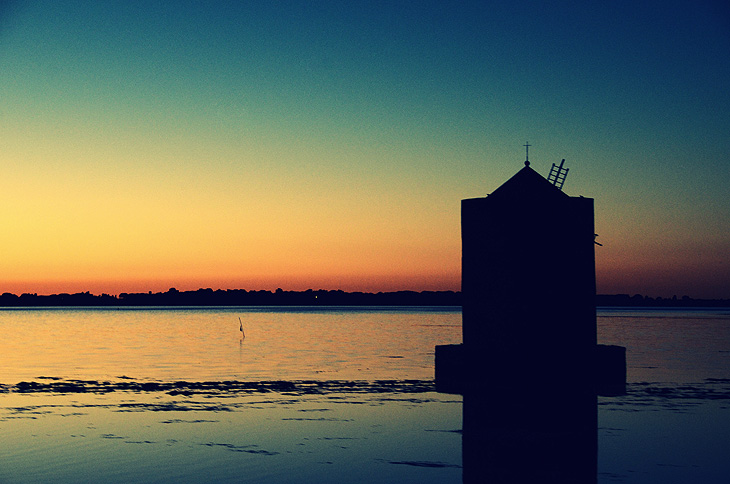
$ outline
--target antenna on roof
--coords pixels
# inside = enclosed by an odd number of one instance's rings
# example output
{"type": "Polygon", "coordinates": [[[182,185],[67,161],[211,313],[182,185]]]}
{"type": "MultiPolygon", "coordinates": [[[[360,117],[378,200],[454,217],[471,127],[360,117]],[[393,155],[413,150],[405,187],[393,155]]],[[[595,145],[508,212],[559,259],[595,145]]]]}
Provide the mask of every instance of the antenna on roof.
{"type": "Polygon", "coordinates": [[[547,180],[555,185],[558,189],[562,190],[563,185],[569,169],[563,167],[565,160],[563,158],[559,166],[553,163],[549,174],[547,180]]]}
{"type": "Polygon", "coordinates": [[[525,166],[529,166],[530,165],[529,158],[529,147],[532,146],[528,144],[530,143],[526,141],[526,145],[522,145],[526,147],[526,155],[525,166]]]}

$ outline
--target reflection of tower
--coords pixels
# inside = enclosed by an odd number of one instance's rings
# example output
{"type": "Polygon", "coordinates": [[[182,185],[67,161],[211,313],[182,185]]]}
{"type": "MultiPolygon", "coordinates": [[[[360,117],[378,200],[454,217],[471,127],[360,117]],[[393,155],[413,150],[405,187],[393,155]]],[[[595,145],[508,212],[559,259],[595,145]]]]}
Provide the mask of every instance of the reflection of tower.
{"type": "Polygon", "coordinates": [[[526,160],[522,169],[487,197],[462,200],[462,257],[463,345],[437,346],[436,377],[438,389],[464,393],[463,461],[465,482],[596,482],[597,424],[595,384],[596,324],[593,199],[571,196],[560,191],[568,169],[553,166],[550,182],[534,171],[526,160]]]}

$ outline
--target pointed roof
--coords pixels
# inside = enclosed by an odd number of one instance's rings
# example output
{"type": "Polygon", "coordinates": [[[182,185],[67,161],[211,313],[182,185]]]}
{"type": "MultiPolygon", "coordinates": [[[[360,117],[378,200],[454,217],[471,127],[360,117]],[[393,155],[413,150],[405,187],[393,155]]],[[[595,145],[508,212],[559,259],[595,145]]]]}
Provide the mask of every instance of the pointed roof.
{"type": "Polygon", "coordinates": [[[514,198],[535,200],[560,198],[563,197],[568,198],[570,197],[526,164],[526,166],[519,171],[490,194],[488,198],[509,199],[514,198]]]}

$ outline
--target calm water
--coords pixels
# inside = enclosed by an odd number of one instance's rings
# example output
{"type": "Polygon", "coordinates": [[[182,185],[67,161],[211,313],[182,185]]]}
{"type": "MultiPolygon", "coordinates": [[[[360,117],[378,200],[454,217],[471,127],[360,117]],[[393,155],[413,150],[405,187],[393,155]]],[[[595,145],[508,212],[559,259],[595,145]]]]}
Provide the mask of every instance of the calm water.
{"type": "Polygon", "coordinates": [[[0,383],[14,383],[43,376],[83,379],[115,379],[121,376],[142,380],[204,380],[377,379],[433,379],[433,353],[435,345],[461,342],[461,313],[451,308],[354,310],[346,308],[331,308],[327,310],[259,308],[216,308],[212,309],[99,309],[45,309],[0,311],[0,327],[3,333],[0,383]],[[239,317],[243,323],[245,339],[240,338],[239,317]]]}
{"type": "MultiPolygon", "coordinates": [[[[5,385],[0,397],[0,483],[61,482],[388,482],[440,483],[461,482],[462,397],[432,391],[434,345],[461,342],[461,313],[448,308],[384,309],[215,308],[150,310],[42,309],[0,311],[0,383],[5,385]],[[288,388],[195,387],[195,381],[244,381],[283,380],[339,381],[288,388]],[[39,392],[21,392],[16,384],[23,381],[49,385],[68,380],[86,380],[77,387],[89,391],[69,393],[48,387],[39,392]],[[140,384],[182,382],[179,391],[142,389],[140,384]],[[418,380],[396,385],[378,380],[418,380]],[[246,337],[242,339],[237,318],[241,317],[246,337]],[[346,381],[365,381],[364,386],[351,386],[346,381]]],[[[610,310],[599,310],[599,342],[627,346],[629,386],[627,396],[599,398],[599,482],[651,483],[728,482],[730,439],[730,310],[610,310]]]]}
{"type": "Polygon", "coordinates": [[[730,309],[634,309],[606,308],[599,310],[598,325],[598,339],[601,344],[615,344],[627,347],[628,382],[673,382],[677,383],[700,382],[708,378],[730,378],[730,309]]]}
{"type": "Polygon", "coordinates": [[[730,353],[730,309],[611,309],[599,310],[598,327],[599,342],[627,346],[628,394],[621,397],[599,398],[599,449],[598,470],[599,483],[725,483],[730,482],[730,353]]]}

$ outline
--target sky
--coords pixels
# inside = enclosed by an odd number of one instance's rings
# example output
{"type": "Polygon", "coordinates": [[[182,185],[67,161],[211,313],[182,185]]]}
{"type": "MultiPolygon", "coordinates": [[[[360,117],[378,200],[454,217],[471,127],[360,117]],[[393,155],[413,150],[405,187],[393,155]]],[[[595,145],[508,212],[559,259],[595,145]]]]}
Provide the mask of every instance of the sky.
{"type": "Polygon", "coordinates": [[[63,292],[111,293],[195,289],[340,289],[348,291],[459,290],[461,273],[460,200],[489,194],[525,165],[525,143],[529,141],[531,167],[545,176],[563,157],[569,172],[563,191],[595,199],[597,287],[599,293],[730,298],[730,54],[730,6],[711,1],[524,2],[274,1],[228,2],[62,1],[0,2],[0,292],[49,294],[63,292]]]}

